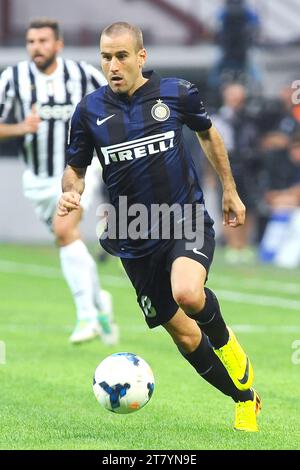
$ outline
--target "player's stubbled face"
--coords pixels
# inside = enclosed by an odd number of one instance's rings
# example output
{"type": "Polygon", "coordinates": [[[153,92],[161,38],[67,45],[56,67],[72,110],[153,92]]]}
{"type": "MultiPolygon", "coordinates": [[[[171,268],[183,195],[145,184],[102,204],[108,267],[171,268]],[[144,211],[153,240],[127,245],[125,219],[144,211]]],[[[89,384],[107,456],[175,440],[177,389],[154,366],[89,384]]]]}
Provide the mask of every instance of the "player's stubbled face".
{"type": "Polygon", "coordinates": [[[141,71],[145,61],[146,53],[144,49],[138,51],[136,50],[134,37],[129,33],[122,33],[124,34],[112,35],[113,36],[102,35],[100,42],[101,60],[102,69],[110,87],[115,93],[132,95],[136,89],[143,84],[143,78],[141,71]]]}
{"type": "Polygon", "coordinates": [[[33,28],[29,29],[26,35],[26,42],[27,50],[32,60],[40,71],[45,71],[48,67],[52,65],[56,58],[56,54],[58,53],[62,46],[61,40],[56,39],[54,32],[51,28],[47,27],[41,28],[33,28]]]}

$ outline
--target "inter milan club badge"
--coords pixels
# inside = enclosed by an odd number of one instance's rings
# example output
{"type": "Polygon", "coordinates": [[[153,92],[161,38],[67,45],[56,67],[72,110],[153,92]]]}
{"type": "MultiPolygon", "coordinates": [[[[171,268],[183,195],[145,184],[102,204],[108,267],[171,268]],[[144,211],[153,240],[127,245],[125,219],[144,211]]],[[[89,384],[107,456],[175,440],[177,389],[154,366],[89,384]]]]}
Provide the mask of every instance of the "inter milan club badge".
{"type": "Polygon", "coordinates": [[[156,104],[152,107],[151,112],[153,118],[158,121],[166,121],[170,116],[170,110],[168,106],[162,102],[163,101],[159,99],[156,104]]]}

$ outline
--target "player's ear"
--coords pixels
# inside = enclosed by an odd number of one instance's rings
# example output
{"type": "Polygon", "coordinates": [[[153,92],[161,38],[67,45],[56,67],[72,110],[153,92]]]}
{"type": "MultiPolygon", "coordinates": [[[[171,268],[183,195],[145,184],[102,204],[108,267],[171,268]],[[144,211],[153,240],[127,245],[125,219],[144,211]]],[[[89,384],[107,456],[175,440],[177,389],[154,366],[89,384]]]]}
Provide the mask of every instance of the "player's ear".
{"type": "Polygon", "coordinates": [[[56,44],[56,51],[59,52],[62,48],[63,50],[64,44],[64,43],[63,39],[59,38],[61,39],[57,39],[56,44]]]}
{"type": "Polygon", "coordinates": [[[147,55],[147,53],[145,49],[144,48],[140,50],[138,54],[139,59],[138,64],[139,62],[139,67],[142,68],[143,68],[144,65],[146,61],[147,55]]]}

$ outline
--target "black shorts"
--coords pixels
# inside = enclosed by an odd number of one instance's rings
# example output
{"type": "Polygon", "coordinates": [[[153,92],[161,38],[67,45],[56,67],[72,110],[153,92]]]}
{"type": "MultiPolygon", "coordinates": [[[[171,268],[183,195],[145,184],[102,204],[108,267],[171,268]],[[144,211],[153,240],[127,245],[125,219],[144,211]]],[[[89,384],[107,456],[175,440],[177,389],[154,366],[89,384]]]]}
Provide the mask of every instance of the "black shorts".
{"type": "Polygon", "coordinates": [[[172,295],[170,276],[171,266],[175,259],[182,256],[190,258],[198,262],[205,267],[208,275],[210,266],[212,262],[215,246],[214,229],[210,226],[205,229],[203,247],[186,250],[186,239],[173,240],[164,248],[148,256],[134,259],[122,259],[122,263],[136,291],[137,296],[137,300],[144,314],[147,323],[150,329],[166,323],[176,314],[178,307],[172,295]]]}

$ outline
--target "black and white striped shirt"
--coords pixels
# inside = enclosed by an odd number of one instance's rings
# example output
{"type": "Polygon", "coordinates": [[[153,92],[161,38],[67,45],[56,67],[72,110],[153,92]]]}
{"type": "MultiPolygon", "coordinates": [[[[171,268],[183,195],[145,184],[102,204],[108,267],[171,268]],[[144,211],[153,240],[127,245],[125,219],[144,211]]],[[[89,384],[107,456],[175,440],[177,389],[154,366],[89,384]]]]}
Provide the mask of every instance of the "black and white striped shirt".
{"type": "Polygon", "coordinates": [[[30,112],[34,103],[41,120],[37,134],[25,134],[22,145],[22,152],[25,162],[34,174],[43,177],[61,176],[65,166],[65,153],[70,119],[76,105],[82,98],[86,94],[107,83],[101,72],[86,63],[63,59],[58,56],[56,70],[50,76],[40,72],[33,62],[23,61],[13,67],[8,67],[2,74],[0,78],[0,122],[5,120],[12,110],[17,121],[22,121],[30,112]]]}

